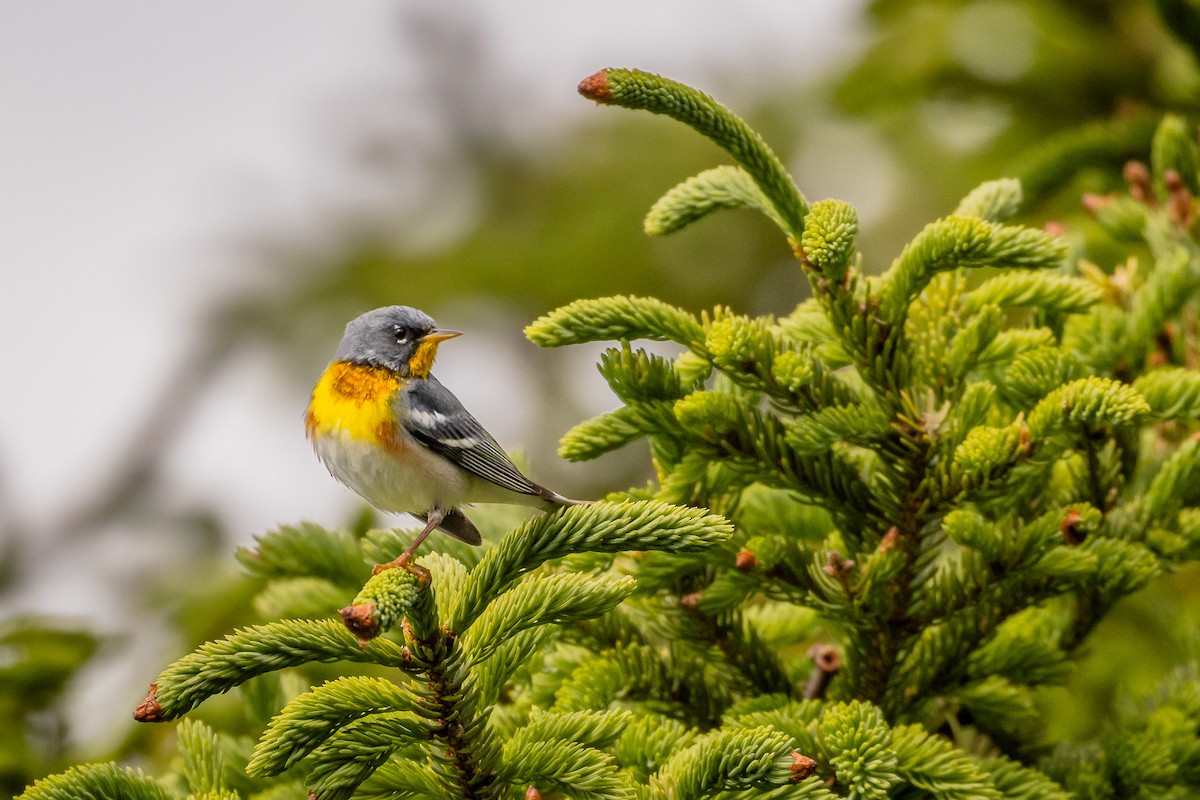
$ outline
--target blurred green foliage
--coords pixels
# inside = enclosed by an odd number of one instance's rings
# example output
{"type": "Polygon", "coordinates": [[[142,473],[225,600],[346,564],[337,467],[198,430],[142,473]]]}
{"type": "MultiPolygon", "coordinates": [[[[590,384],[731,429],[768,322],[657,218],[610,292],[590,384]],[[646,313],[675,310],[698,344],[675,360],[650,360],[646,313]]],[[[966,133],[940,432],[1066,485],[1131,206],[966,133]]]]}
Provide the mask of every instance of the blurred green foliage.
{"type": "Polygon", "coordinates": [[[0,793],[7,797],[19,793],[31,779],[63,768],[73,761],[67,738],[70,721],[68,710],[60,702],[69,682],[98,650],[100,641],[81,624],[72,625],[66,621],[23,617],[0,622],[0,793]]]}

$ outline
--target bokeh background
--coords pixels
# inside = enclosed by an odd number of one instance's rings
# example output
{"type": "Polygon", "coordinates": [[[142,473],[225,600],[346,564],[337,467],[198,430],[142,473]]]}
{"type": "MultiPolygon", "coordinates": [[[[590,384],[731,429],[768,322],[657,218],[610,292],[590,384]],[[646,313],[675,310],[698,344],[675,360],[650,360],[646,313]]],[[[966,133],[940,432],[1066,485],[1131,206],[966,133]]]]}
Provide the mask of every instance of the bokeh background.
{"type": "MultiPolygon", "coordinates": [[[[309,518],[325,525],[382,523],[323,471],[304,440],[301,417],[311,386],[350,317],[381,304],[410,303],[468,335],[443,347],[436,373],[505,445],[523,454],[532,477],[581,498],[646,480],[646,454],[636,447],[589,465],[566,464],[555,456],[556,438],[577,421],[615,405],[593,367],[599,348],[540,352],[520,332],[536,316],[580,296],[651,294],[695,310],[725,304],[745,313],[787,313],[807,292],[786,246],[766,223],[746,213],[722,215],[661,242],[642,236],[641,215],[669,185],[723,160],[709,143],[665,119],[594,106],[574,94],[577,80],[603,66],[637,66],[704,88],[748,118],[777,149],[811,200],[834,195],[858,205],[868,269],[882,270],[907,239],[982,179],[1036,173],[1028,219],[1075,223],[1080,192],[1107,190],[1164,110],[1195,112],[1200,94],[1196,31],[1168,0],[857,0],[742,0],[738,4],[617,0],[605,4],[283,0],[186,2],[50,0],[0,6],[0,358],[0,732],[0,794],[78,757],[138,753],[146,738],[127,718],[149,680],[173,656],[250,618],[231,551],[272,526],[309,518]],[[1109,134],[1104,146],[1054,175],[1054,147],[1082,131],[1109,134]]],[[[1117,685],[1148,686],[1196,642],[1177,621],[1194,610],[1196,574],[1165,578],[1102,628],[1094,652],[1066,692],[1090,692],[1095,713],[1058,721],[1054,735],[1085,735],[1113,704],[1117,685]]]]}

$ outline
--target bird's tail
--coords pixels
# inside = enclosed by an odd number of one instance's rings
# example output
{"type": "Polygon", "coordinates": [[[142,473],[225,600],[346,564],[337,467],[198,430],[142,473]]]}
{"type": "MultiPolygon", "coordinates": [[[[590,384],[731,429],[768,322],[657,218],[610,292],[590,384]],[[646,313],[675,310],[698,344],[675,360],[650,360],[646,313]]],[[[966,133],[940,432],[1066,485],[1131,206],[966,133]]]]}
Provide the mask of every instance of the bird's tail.
{"type": "MultiPolygon", "coordinates": [[[[478,546],[482,544],[482,538],[478,529],[461,510],[455,508],[445,513],[437,528],[457,539],[473,546],[478,546]]],[[[427,521],[427,515],[413,514],[420,519],[427,521]]]]}
{"type": "Polygon", "coordinates": [[[541,497],[543,510],[549,511],[562,507],[581,505],[589,503],[589,501],[571,499],[544,487],[538,486],[539,492],[538,496],[541,497]]]}

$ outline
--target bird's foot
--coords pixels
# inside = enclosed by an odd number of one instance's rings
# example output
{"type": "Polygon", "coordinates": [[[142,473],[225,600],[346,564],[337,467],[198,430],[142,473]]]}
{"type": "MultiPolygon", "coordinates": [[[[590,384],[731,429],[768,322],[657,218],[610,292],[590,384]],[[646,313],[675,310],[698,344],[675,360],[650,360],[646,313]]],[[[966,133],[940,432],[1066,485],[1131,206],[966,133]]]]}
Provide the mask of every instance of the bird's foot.
{"type": "Polygon", "coordinates": [[[377,564],[373,567],[372,575],[376,575],[388,569],[403,569],[416,577],[419,583],[424,586],[431,582],[431,575],[429,570],[418,564],[413,563],[411,554],[406,553],[391,561],[383,564],[377,564]]]}

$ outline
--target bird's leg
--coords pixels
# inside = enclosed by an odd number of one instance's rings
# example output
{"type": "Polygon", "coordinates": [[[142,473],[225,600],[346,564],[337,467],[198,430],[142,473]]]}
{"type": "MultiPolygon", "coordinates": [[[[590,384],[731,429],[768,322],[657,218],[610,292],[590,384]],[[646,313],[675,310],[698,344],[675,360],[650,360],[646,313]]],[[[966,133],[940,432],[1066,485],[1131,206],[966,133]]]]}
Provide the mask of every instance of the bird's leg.
{"type": "Polygon", "coordinates": [[[432,509],[426,516],[426,525],[414,540],[402,554],[391,562],[376,565],[373,570],[374,575],[388,569],[401,568],[416,576],[422,584],[428,584],[431,576],[428,570],[419,565],[412,563],[412,559],[416,551],[426,538],[444,519],[446,512],[440,509],[432,509]]]}

